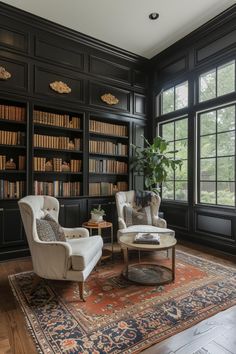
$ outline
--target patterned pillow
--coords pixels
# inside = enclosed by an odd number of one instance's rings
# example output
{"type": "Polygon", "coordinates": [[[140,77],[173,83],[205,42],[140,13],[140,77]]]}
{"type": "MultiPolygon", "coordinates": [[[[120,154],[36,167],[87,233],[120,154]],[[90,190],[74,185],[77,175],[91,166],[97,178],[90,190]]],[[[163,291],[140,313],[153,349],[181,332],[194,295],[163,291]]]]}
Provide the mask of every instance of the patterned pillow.
{"type": "Polygon", "coordinates": [[[48,221],[47,221],[43,219],[36,219],[36,227],[39,239],[42,241],[43,241],[49,242],[56,241],[55,233],[52,228],[48,221]]]}
{"type": "Polygon", "coordinates": [[[44,218],[50,225],[52,229],[53,230],[55,235],[55,239],[58,241],[66,242],[66,238],[62,227],[60,225],[50,214],[46,214],[46,216],[44,218]]]}
{"type": "Polygon", "coordinates": [[[133,207],[124,206],[124,217],[127,227],[134,225],[152,225],[151,207],[149,206],[146,207],[138,210],[131,208],[133,207]]]}

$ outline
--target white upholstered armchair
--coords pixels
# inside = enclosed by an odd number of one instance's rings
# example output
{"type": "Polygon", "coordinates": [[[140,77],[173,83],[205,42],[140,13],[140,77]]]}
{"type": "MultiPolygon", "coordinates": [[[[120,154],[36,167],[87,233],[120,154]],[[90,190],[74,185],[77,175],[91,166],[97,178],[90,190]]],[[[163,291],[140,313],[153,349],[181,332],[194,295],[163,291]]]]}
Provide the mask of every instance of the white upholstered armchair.
{"type": "Polygon", "coordinates": [[[125,192],[120,192],[116,193],[116,203],[118,215],[118,221],[119,227],[117,235],[118,241],[119,241],[120,236],[130,234],[128,233],[151,232],[168,232],[171,230],[166,229],[166,221],[158,216],[158,213],[161,200],[159,196],[155,195],[151,198],[150,207],[151,214],[150,217],[150,224],[138,224],[127,226],[125,218],[125,207],[135,208],[136,204],[136,192],[133,190],[125,192]]]}
{"type": "Polygon", "coordinates": [[[38,277],[49,279],[74,281],[78,282],[79,286],[80,297],[84,302],[84,282],[91,272],[99,260],[102,254],[103,241],[101,236],[97,236],[89,237],[88,229],[82,228],[76,228],[70,229],[66,228],[62,228],[66,237],[65,242],[57,241],[42,241],[39,237],[37,230],[36,221],[41,220],[48,214],[55,220],[58,221],[59,209],[59,203],[56,198],[48,196],[28,196],[23,198],[18,202],[32,258],[33,269],[38,277]]]}

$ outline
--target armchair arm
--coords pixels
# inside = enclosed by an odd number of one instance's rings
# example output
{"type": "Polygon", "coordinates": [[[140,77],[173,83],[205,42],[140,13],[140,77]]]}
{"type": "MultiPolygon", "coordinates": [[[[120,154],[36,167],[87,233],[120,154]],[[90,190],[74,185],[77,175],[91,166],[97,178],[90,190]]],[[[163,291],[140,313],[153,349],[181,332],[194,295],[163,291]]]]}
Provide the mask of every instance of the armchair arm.
{"type": "Polygon", "coordinates": [[[123,229],[127,228],[126,224],[123,218],[119,217],[118,218],[119,229],[123,229]]]}
{"type": "Polygon", "coordinates": [[[85,228],[62,228],[65,234],[66,238],[79,238],[81,237],[86,238],[84,237],[89,237],[89,231],[85,228]]]}
{"type": "Polygon", "coordinates": [[[50,279],[65,279],[67,270],[68,270],[70,263],[70,257],[72,253],[72,249],[69,243],[65,242],[50,242],[38,241],[33,243],[32,259],[34,270],[40,277],[50,279]]]}
{"type": "Polygon", "coordinates": [[[166,220],[163,219],[158,216],[154,216],[153,219],[153,226],[159,227],[162,228],[166,228],[167,226],[166,220]]]}

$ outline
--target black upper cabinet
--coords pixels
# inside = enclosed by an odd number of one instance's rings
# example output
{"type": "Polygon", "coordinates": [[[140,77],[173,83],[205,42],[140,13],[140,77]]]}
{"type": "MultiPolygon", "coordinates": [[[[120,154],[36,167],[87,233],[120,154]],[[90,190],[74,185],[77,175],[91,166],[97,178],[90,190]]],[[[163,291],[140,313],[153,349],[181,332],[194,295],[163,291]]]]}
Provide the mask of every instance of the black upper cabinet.
{"type": "Polygon", "coordinates": [[[25,140],[15,146],[8,141],[0,145],[0,182],[2,187],[7,180],[10,188],[0,199],[0,259],[24,255],[27,244],[23,231],[17,201],[26,194],[42,194],[42,187],[45,194],[57,195],[61,205],[59,219],[61,224],[66,227],[78,227],[90,217],[90,210],[93,205],[101,204],[105,208],[108,220],[113,222],[116,229],[117,219],[114,196],[88,197],[90,183],[104,182],[102,186],[127,186],[132,189],[132,178],[128,170],[118,174],[109,169],[108,173],[89,172],[89,164],[102,160],[105,167],[108,160],[110,165],[117,161],[121,167],[128,166],[129,158],[128,145],[133,142],[131,131],[132,122],[139,122],[145,126],[146,110],[146,87],[147,77],[145,67],[147,60],[140,57],[45,20],[0,3],[0,67],[11,75],[0,81],[0,107],[5,116],[0,117],[0,122],[3,140],[5,131],[21,133],[25,140]],[[109,127],[109,123],[127,127],[127,136],[123,137],[93,132],[89,132],[89,123],[92,119],[103,122],[109,127]],[[89,140],[100,144],[107,140],[116,148],[127,148],[127,153],[106,154],[101,152],[89,153],[89,140]],[[58,186],[66,186],[66,191],[80,184],[80,193],[69,194],[58,193],[58,186]],[[69,145],[65,148],[54,148],[54,141],[69,139],[69,145]],[[16,170],[8,170],[1,165],[12,158],[16,164],[16,170]],[[110,104],[100,98],[105,94],[112,94],[117,100],[115,104],[110,104]],[[76,138],[81,140],[80,149],[71,149],[76,138]],[[76,117],[81,119],[80,128],[73,126],[72,121],[76,117]],[[24,112],[24,119],[20,120],[18,114],[21,107],[24,112]],[[74,164],[72,170],[66,170],[65,164],[74,164]],[[63,126],[62,121],[65,117],[65,123],[69,118],[69,124],[63,126]],[[81,169],[78,168],[78,161],[81,161],[81,169]],[[56,90],[52,89],[51,85],[57,86],[56,90]]]}

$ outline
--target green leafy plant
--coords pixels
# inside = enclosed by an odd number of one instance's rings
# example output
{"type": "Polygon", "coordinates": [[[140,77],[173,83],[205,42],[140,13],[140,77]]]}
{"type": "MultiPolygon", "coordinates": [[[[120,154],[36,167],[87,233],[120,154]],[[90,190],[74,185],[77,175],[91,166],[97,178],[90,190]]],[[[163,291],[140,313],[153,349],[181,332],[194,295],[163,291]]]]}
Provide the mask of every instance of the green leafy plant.
{"type": "Polygon", "coordinates": [[[107,215],[105,213],[105,212],[101,207],[101,205],[98,205],[98,208],[93,208],[91,211],[91,213],[101,216],[107,215]]]}
{"type": "Polygon", "coordinates": [[[133,160],[131,164],[131,168],[140,174],[144,174],[145,187],[150,190],[159,193],[161,183],[165,182],[168,176],[168,172],[170,169],[174,170],[178,168],[180,169],[183,163],[182,159],[177,159],[171,156],[178,151],[168,151],[169,143],[165,139],[159,136],[155,137],[151,145],[146,138],[142,136],[144,140],[145,144],[145,148],[131,144],[134,150],[134,155],[133,160]]]}

